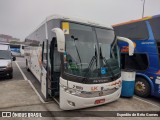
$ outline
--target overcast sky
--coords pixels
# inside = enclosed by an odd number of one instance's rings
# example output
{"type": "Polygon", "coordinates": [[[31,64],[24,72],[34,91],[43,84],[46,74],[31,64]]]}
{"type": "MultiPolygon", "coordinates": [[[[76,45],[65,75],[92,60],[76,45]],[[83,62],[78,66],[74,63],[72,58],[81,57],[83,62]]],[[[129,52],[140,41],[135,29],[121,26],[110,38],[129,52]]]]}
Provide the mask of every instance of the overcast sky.
{"type": "MultiPolygon", "coordinates": [[[[142,12],[143,0],[0,0],[0,34],[4,34],[11,35],[14,37],[20,38],[22,40],[30,33],[32,32],[34,28],[38,26],[46,17],[51,15],[54,14],[58,14],[68,16],[72,16],[84,19],[87,19],[91,20],[96,21],[103,24],[109,25],[127,21],[135,19],[138,19],[142,17],[142,12]]],[[[160,0],[146,0],[144,17],[145,16],[151,16],[155,15],[160,14],[160,0]]]]}

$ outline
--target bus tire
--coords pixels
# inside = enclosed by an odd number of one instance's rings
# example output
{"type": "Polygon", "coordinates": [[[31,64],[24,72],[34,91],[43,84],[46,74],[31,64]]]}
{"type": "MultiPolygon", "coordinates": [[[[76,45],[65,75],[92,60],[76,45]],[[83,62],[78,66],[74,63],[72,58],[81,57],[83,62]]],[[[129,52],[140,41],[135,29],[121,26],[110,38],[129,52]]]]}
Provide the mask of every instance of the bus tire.
{"type": "Polygon", "coordinates": [[[30,71],[30,70],[28,66],[28,61],[26,59],[26,68],[29,73],[30,71]]]}
{"type": "Polygon", "coordinates": [[[137,96],[144,97],[148,97],[150,95],[151,89],[150,85],[147,80],[142,77],[136,77],[135,86],[135,93],[137,96]]]}

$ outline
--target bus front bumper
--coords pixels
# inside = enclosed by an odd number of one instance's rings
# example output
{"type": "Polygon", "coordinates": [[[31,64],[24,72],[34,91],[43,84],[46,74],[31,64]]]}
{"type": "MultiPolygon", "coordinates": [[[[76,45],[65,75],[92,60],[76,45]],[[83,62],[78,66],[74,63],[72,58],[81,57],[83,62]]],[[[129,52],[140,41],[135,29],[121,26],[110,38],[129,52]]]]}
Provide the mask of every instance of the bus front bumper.
{"type": "Polygon", "coordinates": [[[64,110],[71,110],[85,108],[89,107],[96,106],[104,104],[109,103],[116,100],[120,97],[121,91],[121,87],[116,91],[113,93],[108,95],[95,97],[91,98],[86,98],[77,96],[67,93],[63,90],[64,89],[60,87],[60,108],[64,110]]]}

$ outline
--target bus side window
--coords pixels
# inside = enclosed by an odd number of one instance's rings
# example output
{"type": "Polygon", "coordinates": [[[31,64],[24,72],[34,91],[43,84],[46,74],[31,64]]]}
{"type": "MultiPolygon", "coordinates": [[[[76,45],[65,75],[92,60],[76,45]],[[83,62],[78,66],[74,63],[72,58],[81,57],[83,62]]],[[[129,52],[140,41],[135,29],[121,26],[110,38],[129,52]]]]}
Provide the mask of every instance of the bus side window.
{"type": "Polygon", "coordinates": [[[121,59],[122,63],[121,61],[122,65],[122,69],[126,69],[139,70],[146,70],[148,68],[149,62],[146,54],[140,54],[136,53],[132,56],[128,56],[128,54],[121,54],[121,59]]]}
{"type": "Polygon", "coordinates": [[[160,64],[160,42],[158,40],[157,43],[157,48],[159,61],[159,66],[160,64]]]}
{"type": "Polygon", "coordinates": [[[160,23],[160,17],[155,17],[157,18],[153,18],[149,20],[153,33],[155,41],[156,39],[158,52],[159,58],[159,66],[160,64],[160,26],[159,21],[160,23]]]}
{"type": "Polygon", "coordinates": [[[47,42],[43,42],[42,47],[42,63],[44,68],[46,69],[47,65],[47,58],[46,60],[47,56],[46,43],[47,42]]]}
{"type": "Polygon", "coordinates": [[[148,40],[149,36],[149,34],[147,26],[145,22],[146,21],[138,21],[140,22],[136,22],[127,24],[120,26],[122,25],[118,26],[115,26],[114,28],[116,35],[128,38],[134,40],[148,40]]]}
{"type": "Polygon", "coordinates": [[[124,69],[125,69],[125,54],[123,53],[121,53],[121,68],[124,69]]]}

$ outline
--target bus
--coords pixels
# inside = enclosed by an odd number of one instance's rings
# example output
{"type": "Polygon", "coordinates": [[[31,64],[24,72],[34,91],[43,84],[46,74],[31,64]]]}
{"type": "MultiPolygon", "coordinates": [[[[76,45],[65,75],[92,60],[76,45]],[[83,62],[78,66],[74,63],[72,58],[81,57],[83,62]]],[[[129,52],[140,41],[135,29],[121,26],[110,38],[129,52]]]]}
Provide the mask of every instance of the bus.
{"type": "Polygon", "coordinates": [[[125,69],[132,69],[136,71],[136,77],[135,90],[135,94],[141,97],[145,97],[152,96],[160,97],[160,15],[155,15],[157,16],[146,17],[142,19],[134,20],[127,22],[118,24],[113,26],[114,29],[116,34],[120,36],[126,37],[130,39],[134,42],[135,48],[135,53],[134,55],[130,57],[126,54],[124,53],[128,51],[128,49],[127,44],[123,42],[119,42],[119,44],[121,51],[121,56],[122,68],[125,69]]]}
{"type": "Polygon", "coordinates": [[[11,44],[10,42],[10,48],[13,56],[24,56],[24,47],[27,45],[21,44],[11,44]]]}
{"type": "Polygon", "coordinates": [[[47,17],[46,20],[25,39],[26,44],[28,44],[28,47],[25,47],[25,52],[26,66],[27,70],[31,71],[38,81],[39,81],[42,95],[42,98],[47,101],[47,99],[52,98],[59,103],[61,109],[66,110],[70,110],[83,108],[100,105],[114,101],[118,99],[121,93],[121,80],[120,57],[120,53],[117,44],[117,39],[128,42],[130,47],[129,55],[132,55],[134,50],[133,42],[126,38],[115,36],[113,29],[110,27],[104,26],[94,22],[79,19],[52,15],[54,16],[47,17]]]}

